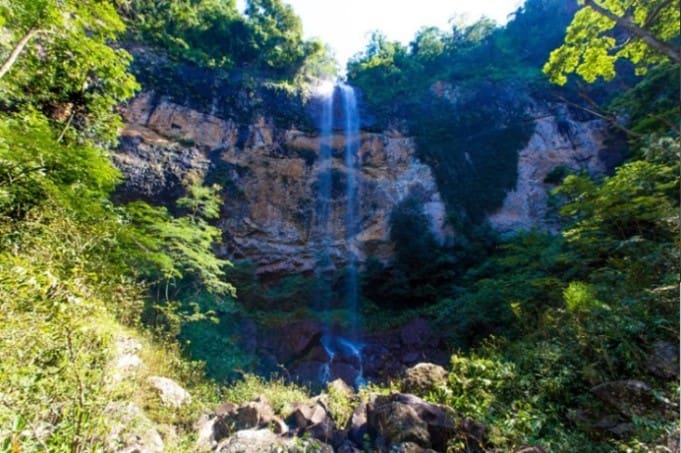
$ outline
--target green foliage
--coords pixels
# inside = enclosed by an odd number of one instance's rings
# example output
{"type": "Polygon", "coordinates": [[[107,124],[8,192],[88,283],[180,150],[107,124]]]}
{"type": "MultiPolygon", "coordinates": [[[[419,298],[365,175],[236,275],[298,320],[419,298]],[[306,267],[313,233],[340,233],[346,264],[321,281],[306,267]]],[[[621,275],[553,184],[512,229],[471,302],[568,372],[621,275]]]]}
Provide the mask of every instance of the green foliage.
{"type": "MultiPolygon", "coordinates": [[[[3,30],[14,44],[30,30],[36,30],[35,45],[27,46],[9,71],[0,81],[0,91],[2,95],[4,108],[14,110],[30,105],[61,126],[60,140],[93,139],[112,143],[121,123],[113,108],[133,93],[137,86],[134,80],[125,70],[131,59],[125,51],[113,48],[108,45],[123,29],[123,24],[110,2],[88,1],[58,1],[52,0],[28,1],[20,0],[0,3],[4,15],[11,26],[3,30]]],[[[9,48],[4,45],[0,53],[7,55],[9,48]]]]}
{"type": "Polygon", "coordinates": [[[364,52],[356,56],[348,65],[348,81],[362,90],[368,110],[376,116],[376,129],[403,125],[416,139],[418,157],[432,167],[440,190],[449,209],[461,213],[463,223],[480,224],[485,217],[500,206],[506,193],[516,185],[517,151],[525,146],[533,130],[533,124],[526,115],[529,110],[529,90],[540,85],[537,54],[543,55],[547,42],[559,42],[560,36],[554,30],[565,19],[556,13],[565,9],[558,2],[530,2],[516,14],[517,21],[544,34],[528,50],[526,29],[511,24],[506,28],[498,28],[488,18],[469,25],[455,24],[449,33],[426,27],[419,31],[409,47],[388,40],[382,34],[374,33],[364,52]]]}
{"type": "Polygon", "coordinates": [[[650,136],[678,136],[681,122],[681,107],[677,101],[681,96],[680,90],[681,84],[679,66],[671,64],[664,64],[651,69],[644,79],[643,79],[631,89],[614,100],[612,106],[614,110],[627,116],[629,127],[635,134],[641,134],[634,144],[637,149],[646,146],[645,139],[650,136]]]}
{"type": "MultiPolygon", "coordinates": [[[[123,329],[120,323],[141,327],[142,316],[152,308],[179,332],[183,324],[207,318],[211,310],[233,311],[232,286],[223,280],[223,267],[229,263],[214,256],[212,248],[220,232],[206,222],[220,213],[216,187],[188,187],[188,196],[179,201],[183,217],[173,217],[164,209],[138,204],[115,208],[108,197],[121,177],[108,158],[121,122],[115,107],[132,94],[137,85],[125,69],[131,58],[110,45],[124,26],[110,2],[41,0],[0,2],[3,24],[0,54],[8,69],[0,78],[0,298],[0,355],[0,380],[6,388],[0,396],[0,447],[14,451],[97,451],[114,447],[105,444],[116,418],[110,405],[116,398],[142,404],[156,417],[159,401],[139,394],[139,387],[112,384],[113,337],[123,329]],[[167,290],[162,297],[148,292],[149,283],[167,290]],[[179,302],[171,301],[169,290],[186,298],[179,302]],[[20,38],[29,36],[28,45],[22,48],[20,38]]],[[[156,363],[147,363],[150,372],[178,373],[194,384],[204,379],[199,366],[179,357],[176,343],[168,342],[167,353],[157,352],[156,363]]],[[[202,393],[195,404],[181,413],[165,414],[165,421],[187,425],[210,392],[209,385],[198,385],[202,393]]]]}
{"type": "Polygon", "coordinates": [[[294,403],[307,401],[310,397],[306,390],[293,384],[287,383],[282,378],[273,378],[266,380],[260,377],[250,374],[245,374],[243,379],[236,382],[229,387],[223,390],[223,400],[238,404],[252,401],[261,395],[270,403],[277,414],[286,417],[289,413],[294,403]]]}
{"type": "Polygon", "coordinates": [[[180,206],[192,209],[191,215],[176,218],[171,216],[164,207],[153,207],[141,202],[135,202],[126,206],[125,212],[129,217],[130,228],[124,231],[123,240],[129,243],[132,250],[138,249],[132,259],[136,261],[139,272],[153,282],[165,285],[167,297],[168,287],[192,277],[209,291],[218,295],[225,294],[234,296],[235,291],[232,285],[224,281],[224,267],[230,265],[228,261],[218,258],[211,247],[219,240],[221,233],[219,229],[208,224],[200,215],[209,216],[217,214],[217,190],[214,186],[209,191],[205,189],[190,189],[189,195],[178,202],[180,206]]]}
{"type": "Polygon", "coordinates": [[[155,44],[177,59],[192,62],[204,67],[243,71],[276,80],[296,80],[300,83],[308,78],[325,77],[336,73],[335,63],[331,62],[325,47],[318,40],[304,41],[302,35],[302,24],[290,6],[279,0],[248,0],[245,16],[238,12],[234,0],[206,0],[202,1],[172,0],[162,3],[150,0],[133,0],[120,7],[129,25],[131,36],[155,44]]]}
{"type": "Polygon", "coordinates": [[[659,284],[670,283],[678,279],[677,266],[672,264],[676,258],[674,243],[677,233],[675,223],[678,216],[678,200],[675,196],[679,186],[678,158],[679,140],[665,138],[658,141],[647,150],[648,159],[630,162],[619,168],[614,176],[606,179],[600,186],[583,176],[572,175],[567,177],[563,185],[556,189],[557,193],[566,197],[566,202],[561,209],[561,213],[575,220],[564,234],[568,241],[586,262],[598,268],[599,277],[618,286],[622,284],[627,291],[648,287],[655,282],[659,284]],[[656,161],[652,156],[668,156],[656,161]]]}
{"type": "Polygon", "coordinates": [[[514,368],[511,364],[504,364],[494,360],[472,356],[465,357],[454,354],[451,358],[451,368],[448,376],[448,380],[446,400],[448,405],[456,410],[479,419],[489,411],[495,399],[499,397],[503,390],[504,386],[509,385],[510,381],[516,378],[514,368]]]}
{"type": "Polygon", "coordinates": [[[0,253],[0,319],[2,325],[0,349],[3,359],[0,365],[0,379],[5,385],[0,403],[0,439],[29,450],[35,449],[85,451],[101,448],[102,437],[107,431],[107,422],[102,411],[111,398],[103,381],[111,355],[110,334],[105,327],[111,312],[122,311],[133,317],[141,311],[141,287],[115,271],[102,253],[102,244],[113,240],[112,232],[98,225],[82,226],[72,220],[69,212],[56,205],[47,203],[45,215],[31,212],[22,229],[4,237],[0,253]],[[4,430],[14,424],[19,426],[12,433],[4,430]]]}
{"type": "Polygon", "coordinates": [[[61,143],[45,117],[36,111],[28,110],[19,114],[0,117],[0,191],[0,214],[17,219],[22,218],[28,210],[43,203],[46,198],[57,198],[84,216],[93,216],[93,206],[101,202],[118,181],[119,173],[110,163],[103,151],[90,143],[85,143],[81,145],[61,143]]]}
{"type": "Polygon", "coordinates": [[[351,392],[333,385],[327,385],[326,390],[328,394],[328,410],[337,427],[346,427],[352,416],[356,402],[351,392]]]}
{"type": "MultiPolygon", "coordinates": [[[[236,380],[244,370],[249,370],[253,368],[254,357],[243,350],[241,346],[247,340],[239,337],[238,332],[234,331],[239,325],[240,319],[231,313],[225,313],[218,309],[215,317],[202,317],[182,323],[177,337],[184,349],[193,360],[199,360],[205,364],[206,375],[217,382],[223,383],[236,380]]],[[[205,310],[208,303],[198,300],[198,306],[205,310]]]]}
{"type": "Polygon", "coordinates": [[[661,0],[629,1],[617,0],[587,1],[583,0],[579,2],[586,5],[576,13],[568,28],[563,45],[553,51],[543,70],[553,82],[562,85],[566,83],[568,74],[575,73],[591,84],[600,76],[606,80],[612,80],[616,73],[615,63],[622,59],[629,61],[635,66],[637,74],[644,74],[650,66],[666,61],[670,58],[664,51],[665,46],[672,48],[680,33],[681,5],[678,0],[671,1],[661,0]]]}

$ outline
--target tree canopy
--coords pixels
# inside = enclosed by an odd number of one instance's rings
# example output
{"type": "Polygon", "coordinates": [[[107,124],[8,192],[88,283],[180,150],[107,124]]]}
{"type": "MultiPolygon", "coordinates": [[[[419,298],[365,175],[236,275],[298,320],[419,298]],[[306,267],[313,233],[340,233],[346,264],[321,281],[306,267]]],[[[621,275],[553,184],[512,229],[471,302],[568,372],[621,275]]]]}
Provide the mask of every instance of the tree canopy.
{"type": "Polygon", "coordinates": [[[577,12],[568,28],[563,45],[553,51],[543,70],[549,75],[552,81],[561,85],[567,83],[567,74],[575,73],[588,82],[594,82],[599,76],[608,81],[614,78],[616,71],[616,63],[620,60],[627,60],[634,64],[637,74],[643,74],[650,66],[666,61],[681,63],[678,41],[681,31],[681,4],[679,0],[580,0],[584,7],[577,12]]]}

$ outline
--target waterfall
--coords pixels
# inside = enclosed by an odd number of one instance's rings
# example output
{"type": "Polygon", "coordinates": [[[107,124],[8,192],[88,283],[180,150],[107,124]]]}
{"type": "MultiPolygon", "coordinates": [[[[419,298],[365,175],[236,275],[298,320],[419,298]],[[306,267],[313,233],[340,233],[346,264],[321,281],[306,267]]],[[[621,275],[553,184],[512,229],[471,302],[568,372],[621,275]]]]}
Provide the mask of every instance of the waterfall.
{"type": "Polygon", "coordinates": [[[345,177],[344,236],[346,259],[343,294],[344,307],[348,315],[346,336],[342,336],[327,324],[320,342],[328,356],[328,361],[322,365],[319,374],[319,380],[323,383],[341,376],[336,369],[347,369],[348,363],[359,372],[352,382],[347,382],[359,386],[364,384],[362,365],[362,346],[359,342],[359,308],[358,249],[357,236],[359,229],[359,191],[358,175],[360,163],[359,154],[360,142],[360,120],[354,88],[344,84],[332,87],[327,87],[321,92],[320,143],[316,225],[318,252],[315,274],[316,280],[315,305],[318,310],[324,311],[330,308],[329,300],[331,296],[325,272],[333,268],[331,248],[333,230],[330,225],[332,218],[332,186],[336,181],[332,178],[333,162],[333,141],[334,131],[342,130],[345,140],[343,159],[345,177]]]}
{"type": "Polygon", "coordinates": [[[359,288],[358,283],[357,260],[358,250],[357,246],[359,195],[359,189],[357,181],[357,173],[359,166],[359,115],[357,107],[357,102],[354,89],[348,85],[342,84],[340,88],[344,114],[344,130],[345,138],[344,161],[346,169],[346,195],[345,236],[347,254],[345,303],[349,316],[350,335],[356,338],[358,333],[358,296],[359,288]]]}
{"type": "Polygon", "coordinates": [[[324,87],[325,89],[319,92],[322,96],[322,102],[320,128],[320,142],[318,188],[316,212],[316,223],[317,253],[315,269],[315,291],[314,298],[315,308],[323,311],[329,308],[329,294],[325,273],[332,265],[330,253],[331,238],[329,225],[330,219],[331,198],[333,133],[333,119],[334,87],[324,87]]]}

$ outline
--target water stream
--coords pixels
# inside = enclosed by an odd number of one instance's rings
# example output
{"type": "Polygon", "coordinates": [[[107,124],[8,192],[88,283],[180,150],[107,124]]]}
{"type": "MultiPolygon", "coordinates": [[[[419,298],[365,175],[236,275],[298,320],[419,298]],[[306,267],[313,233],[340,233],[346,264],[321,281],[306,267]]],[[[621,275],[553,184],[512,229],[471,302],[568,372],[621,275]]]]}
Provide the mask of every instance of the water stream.
{"type": "Polygon", "coordinates": [[[323,91],[320,127],[319,177],[318,181],[317,208],[318,256],[315,271],[316,282],[315,305],[319,310],[329,310],[331,295],[327,278],[328,271],[333,268],[331,249],[333,231],[331,227],[333,202],[332,197],[334,180],[332,176],[333,168],[333,149],[334,134],[342,130],[344,141],[343,157],[345,190],[344,197],[344,243],[346,252],[343,297],[344,309],[347,314],[346,327],[341,335],[333,326],[326,325],[321,340],[321,344],[329,357],[328,361],[321,366],[319,378],[322,383],[340,377],[347,381],[349,375],[348,370],[358,371],[352,382],[346,382],[359,387],[364,384],[362,369],[362,346],[359,340],[359,309],[358,248],[357,235],[359,231],[359,201],[360,193],[358,181],[359,161],[360,118],[354,89],[347,85],[341,84],[323,91]]]}

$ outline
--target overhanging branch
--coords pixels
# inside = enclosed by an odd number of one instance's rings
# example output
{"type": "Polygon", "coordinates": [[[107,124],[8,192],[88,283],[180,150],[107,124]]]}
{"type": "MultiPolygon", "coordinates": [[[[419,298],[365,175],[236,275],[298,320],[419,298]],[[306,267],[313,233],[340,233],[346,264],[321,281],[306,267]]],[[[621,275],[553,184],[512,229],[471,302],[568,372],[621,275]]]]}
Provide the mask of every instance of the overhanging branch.
{"type": "Polygon", "coordinates": [[[0,67],[0,78],[2,78],[11,68],[16,61],[18,57],[24,49],[28,42],[40,32],[38,29],[32,28],[23,36],[13,49],[6,61],[0,67]]]}
{"type": "MultiPolygon", "coordinates": [[[[612,20],[618,25],[643,41],[649,46],[660,53],[668,57],[676,63],[681,63],[681,52],[673,46],[657,38],[648,31],[635,23],[630,15],[619,16],[595,2],[594,0],[584,0],[585,5],[589,7],[596,12],[612,20]]],[[[656,16],[660,11],[655,11],[656,16]]]]}

